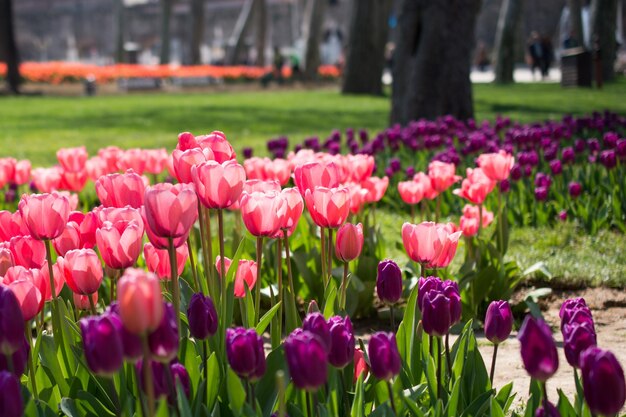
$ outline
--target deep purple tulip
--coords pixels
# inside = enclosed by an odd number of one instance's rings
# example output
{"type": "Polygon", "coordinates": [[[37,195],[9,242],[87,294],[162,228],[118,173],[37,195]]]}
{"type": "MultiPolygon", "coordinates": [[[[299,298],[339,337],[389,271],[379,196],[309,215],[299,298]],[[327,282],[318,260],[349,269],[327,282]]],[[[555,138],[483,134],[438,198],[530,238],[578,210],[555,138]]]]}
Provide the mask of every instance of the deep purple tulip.
{"type": "Polygon", "coordinates": [[[569,324],[570,325],[577,323],[579,324],[588,323],[595,332],[595,326],[591,312],[587,307],[584,307],[573,310],[566,310],[561,321],[561,329],[563,330],[564,326],[569,324]]]}
{"type": "Polygon", "coordinates": [[[401,359],[398,351],[395,333],[377,332],[371,338],[368,347],[368,353],[370,364],[372,374],[377,378],[383,380],[388,380],[399,374],[401,367],[401,359]]]}
{"type": "Polygon", "coordinates": [[[567,211],[565,210],[561,210],[557,215],[559,220],[563,222],[565,222],[567,219],[567,211]]]}
{"type": "Polygon", "coordinates": [[[10,373],[5,371],[0,371],[0,415],[4,417],[21,417],[23,414],[23,405],[21,389],[19,379],[10,373]]]}
{"type": "Polygon", "coordinates": [[[311,391],[315,391],[327,382],[327,352],[324,343],[316,334],[305,330],[297,329],[287,337],[284,343],[284,348],[290,375],[295,385],[300,389],[311,391]]]}
{"type": "Polygon", "coordinates": [[[535,417],[561,417],[561,416],[558,410],[553,404],[548,401],[542,401],[541,405],[538,407],[535,413],[535,417]]]}
{"type": "Polygon", "coordinates": [[[592,152],[596,152],[600,149],[600,145],[598,140],[594,138],[591,138],[587,140],[587,144],[590,151],[592,152]]]}
{"type": "MultiPolygon", "coordinates": [[[[30,346],[26,338],[27,337],[22,337],[21,346],[11,355],[12,367],[12,374],[19,378],[25,372],[29,354],[30,352],[30,346]]],[[[10,369],[9,364],[5,355],[0,354],[0,371],[4,371],[11,372],[10,369]]]]}
{"type": "Polygon", "coordinates": [[[452,325],[451,308],[451,300],[443,292],[436,290],[431,290],[424,296],[422,308],[422,322],[424,331],[428,334],[434,336],[443,336],[448,334],[450,326],[452,325]]]}
{"type": "Polygon", "coordinates": [[[440,290],[442,286],[442,281],[438,278],[433,276],[425,277],[420,277],[418,281],[418,294],[417,299],[418,307],[422,312],[423,302],[424,298],[427,293],[432,290],[440,290]]]}
{"type": "Polygon", "coordinates": [[[377,269],[378,273],[376,283],[377,294],[381,301],[392,304],[395,304],[400,298],[402,294],[402,273],[398,265],[393,260],[387,259],[379,262],[377,269]]]}
{"type": "Polygon", "coordinates": [[[580,323],[566,324],[562,329],[564,344],[563,342],[564,351],[567,361],[572,367],[579,368],[580,366],[580,354],[588,348],[597,345],[596,334],[592,326],[587,322],[580,323]]]}
{"type": "Polygon", "coordinates": [[[138,360],[142,357],[143,353],[141,338],[138,336],[126,330],[121,321],[121,317],[119,315],[119,305],[114,301],[108,308],[106,313],[115,325],[121,338],[124,358],[129,361],[134,362],[138,360]]]}
{"type": "Polygon", "coordinates": [[[213,302],[211,298],[200,293],[196,293],[192,295],[187,312],[190,335],[196,339],[202,340],[214,335],[216,333],[218,326],[218,316],[213,302]]]}
{"type": "Polygon", "coordinates": [[[548,194],[548,188],[541,186],[540,187],[536,187],[534,191],[536,201],[543,201],[547,200],[548,194]]]}
{"type": "Polygon", "coordinates": [[[394,173],[400,171],[401,167],[401,161],[397,158],[392,158],[389,162],[389,166],[394,173]]]}
{"type": "Polygon", "coordinates": [[[545,381],[551,377],[558,369],[558,357],[556,345],[549,327],[544,321],[536,319],[530,315],[527,315],[520,329],[518,336],[521,346],[521,355],[524,366],[531,377],[541,381],[545,381]]]}
{"type": "Polygon", "coordinates": [[[601,152],[600,157],[600,163],[606,167],[607,169],[611,169],[615,167],[617,163],[616,155],[614,150],[606,150],[601,152]]]}
{"type": "Polygon", "coordinates": [[[343,368],[353,360],[355,347],[355,339],[351,321],[349,317],[334,316],[329,319],[331,342],[331,349],[328,358],[330,364],[337,368],[343,368]]]}
{"type": "Polygon", "coordinates": [[[462,306],[459,288],[457,282],[451,280],[447,280],[442,282],[441,287],[444,294],[450,301],[450,310],[451,326],[461,321],[462,306]]]}
{"type": "Polygon", "coordinates": [[[555,159],[550,162],[550,168],[553,175],[558,175],[562,173],[562,164],[560,160],[556,159],[555,159]]]}
{"type": "Polygon", "coordinates": [[[542,172],[538,172],[535,177],[535,182],[534,182],[536,187],[543,187],[548,188],[551,186],[552,180],[550,176],[542,172]]]}
{"type": "Polygon", "coordinates": [[[565,147],[562,151],[562,155],[561,153],[563,163],[571,163],[575,161],[575,152],[573,148],[571,147],[565,147]]]}
{"type": "Polygon", "coordinates": [[[518,164],[514,164],[510,172],[510,178],[515,181],[517,181],[522,178],[523,173],[522,170],[521,166],[518,164]]]}
{"type": "Polygon", "coordinates": [[[243,147],[243,157],[246,159],[248,159],[252,157],[253,155],[253,149],[249,147],[245,147],[244,149],[243,147]]]}
{"type": "Polygon", "coordinates": [[[584,350],[580,357],[580,362],[582,373],[584,395],[585,399],[592,413],[605,416],[612,416],[617,414],[623,406],[626,400],[626,384],[623,370],[616,358],[611,352],[594,347],[584,350]]]}
{"type": "Polygon", "coordinates": [[[142,359],[136,363],[136,370],[139,376],[142,390],[146,394],[147,388],[144,377],[143,367],[145,362],[149,363],[152,379],[153,391],[156,399],[168,394],[168,383],[166,373],[166,367],[168,365],[160,362],[148,359],[149,360],[142,359]]]}
{"type": "Polygon", "coordinates": [[[111,318],[106,314],[98,317],[94,316],[86,318],[80,320],[80,326],[82,335],[84,352],[87,363],[91,371],[97,374],[107,375],[111,375],[118,371],[123,365],[123,349],[121,337],[115,324],[111,318]]]}
{"type": "Polygon", "coordinates": [[[21,347],[24,336],[24,321],[19,302],[12,291],[8,287],[0,286],[0,355],[9,355],[14,353],[21,347]]]}
{"type": "Polygon", "coordinates": [[[568,187],[569,195],[574,198],[579,197],[582,192],[582,187],[580,183],[572,181],[568,185],[568,187]]]}
{"type": "Polygon", "coordinates": [[[317,335],[323,343],[326,348],[327,352],[329,352],[331,348],[331,343],[332,343],[329,324],[321,313],[317,312],[314,312],[307,315],[303,321],[302,328],[303,330],[312,332],[312,333],[317,335]]]}
{"type": "Polygon", "coordinates": [[[492,301],[487,309],[485,321],[485,337],[494,344],[499,344],[508,338],[511,334],[513,322],[513,315],[509,303],[506,301],[500,300],[498,301],[492,301]]]}
{"type": "Polygon", "coordinates": [[[584,298],[580,297],[579,298],[575,298],[564,301],[560,308],[559,313],[559,317],[563,320],[569,320],[569,318],[574,311],[582,308],[588,310],[588,307],[584,298]]]}
{"type": "Polygon", "coordinates": [[[148,339],[150,350],[153,356],[153,359],[168,363],[177,356],[179,345],[179,336],[178,327],[176,319],[176,313],[171,303],[165,303],[164,315],[159,326],[153,332],[149,334],[148,339]]]}
{"type": "Polygon", "coordinates": [[[617,141],[615,152],[617,153],[615,154],[621,158],[622,158],[626,157],[626,139],[622,138],[617,141]]]}
{"type": "Polygon", "coordinates": [[[510,183],[508,179],[505,179],[501,181],[500,182],[499,184],[500,192],[504,193],[507,193],[510,189],[510,183]]]}
{"type": "Polygon", "coordinates": [[[239,377],[253,381],[260,379],[264,375],[266,368],[266,361],[262,338],[257,333],[255,329],[246,329],[241,327],[227,329],[226,336],[226,348],[227,358],[232,369],[239,377]]]}
{"type": "MultiPolygon", "coordinates": [[[[181,363],[177,362],[173,362],[170,366],[171,373],[174,379],[174,383],[180,383],[186,396],[189,397],[190,393],[191,383],[189,375],[185,367],[181,363]]],[[[174,399],[174,395],[170,400],[171,403],[174,399]]]]}

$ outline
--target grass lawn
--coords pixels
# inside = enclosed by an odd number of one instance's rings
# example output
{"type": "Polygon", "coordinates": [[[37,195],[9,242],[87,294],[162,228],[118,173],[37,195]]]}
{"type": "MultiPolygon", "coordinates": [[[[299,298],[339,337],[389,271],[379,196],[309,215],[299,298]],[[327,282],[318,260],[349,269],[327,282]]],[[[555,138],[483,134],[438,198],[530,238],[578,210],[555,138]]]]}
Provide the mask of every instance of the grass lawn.
{"type": "MultiPolygon", "coordinates": [[[[104,146],[115,145],[125,148],[136,147],[174,147],[178,132],[189,131],[198,134],[216,130],[224,131],[237,150],[251,145],[259,155],[265,153],[265,140],[285,134],[294,142],[312,135],[327,136],[332,129],[365,128],[374,131],[384,128],[388,123],[389,97],[340,96],[334,88],[312,91],[296,90],[178,94],[140,94],[86,98],[48,97],[0,98],[0,156],[11,156],[30,159],[35,166],[55,164],[55,151],[61,147],[85,145],[91,153],[104,146]]],[[[552,274],[555,285],[601,285],[626,286],[626,236],[607,231],[592,237],[585,235],[571,224],[554,229],[516,229],[512,232],[509,256],[517,260],[523,269],[543,260],[552,274]]],[[[581,114],[607,109],[626,115],[626,81],[622,80],[600,91],[583,89],[564,89],[554,84],[522,84],[504,87],[483,84],[474,86],[476,119],[493,119],[498,113],[523,122],[560,118],[565,113],[581,114]]],[[[404,220],[389,213],[380,220],[387,237],[400,239],[400,226],[404,220]]],[[[389,245],[389,256],[403,258],[402,251],[395,249],[395,241],[389,245]]]]}

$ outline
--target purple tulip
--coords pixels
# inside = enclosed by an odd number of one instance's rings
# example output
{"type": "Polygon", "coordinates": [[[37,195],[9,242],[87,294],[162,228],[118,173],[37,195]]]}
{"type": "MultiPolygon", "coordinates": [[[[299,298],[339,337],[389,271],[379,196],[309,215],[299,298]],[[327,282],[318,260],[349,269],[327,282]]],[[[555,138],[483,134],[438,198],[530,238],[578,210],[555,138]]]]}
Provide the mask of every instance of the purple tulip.
{"type": "Polygon", "coordinates": [[[542,403],[537,409],[535,413],[535,417],[561,417],[561,416],[558,410],[553,404],[548,401],[542,401],[542,403]]]}
{"type": "Polygon", "coordinates": [[[580,357],[584,394],[585,399],[592,413],[605,416],[612,416],[617,414],[623,406],[626,400],[626,384],[623,370],[620,364],[611,352],[594,347],[591,347],[583,352],[580,357]]]}
{"type": "Polygon", "coordinates": [[[622,138],[617,141],[616,148],[615,153],[616,151],[616,155],[623,159],[624,158],[626,157],[626,139],[622,138]]]}
{"type": "Polygon", "coordinates": [[[11,289],[0,285],[0,356],[13,354],[21,347],[24,336],[24,320],[19,303],[11,289]]]}
{"type": "Polygon", "coordinates": [[[307,315],[303,321],[302,328],[303,330],[308,331],[318,336],[326,348],[327,352],[329,352],[331,348],[331,343],[332,343],[329,324],[321,313],[317,312],[314,312],[307,315]]]}
{"type": "Polygon", "coordinates": [[[18,378],[10,373],[5,371],[0,371],[0,415],[4,417],[21,417],[23,414],[23,404],[20,384],[18,378]]]}
{"type": "Polygon", "coordinates": [[[521,166],[518,164],[514,164],[510,172],[510,178],[515,181],[517,181],[522,178],[523,174],[521,166]]]}
{"type": "Polygon", "coordinates": [[[545,174],[546,173],[538,172],[535,177],[535,186],[538,187],[542,187],[549,188],[551,185],[552,181],[550,176],[545,174]]]}
{"type": "Polygon", "coordinates": [[[387,259],[379,262],[377,269],[378,275],[377,273],[376,287],[378,296],[380,300],[387,303],[394,304],[399,300],[402,294],[402,273],[398,265],[393,260],[387,259]]]}
{"type": "Polygon", "coordinates": [[[226,350],[228,362],[233,370],[239,377],[253,381],[260,379],[264,375],[266,368],[266,361],[262,338],[257,333],[255,329],[246,329],[241,327],[227,329],[226,336],[226,350]]]}
{"type": "MultiPolygon", "coordinates": [[[[12,374],[19,378],[25,372],[28,359],[30,351],[30,346],[27,339],[23,336],[20,346],[17,351],[11,354],[12,370],[12,374]]],[[[0,354],[0,371],[6,371],[11,372],[7,359],[6,355],[0,354]]]]}
{"type": "Polygon", "coordinates": [[[574,198],[579,197],[582,192],[582,187],[580,183],[572,181],[568,185],[568,191],[570,196],[574,198]]]}
{"type": "Polygon", "coordinates": [[[574,150],[576,153],[580,153],[584,152],[587,146],[586,142],[582,139],[576,139],[574,143],[574,150]]]}
{"type": "Polygon", "coordinates": [[[377,332],[371,338],[368,347],[368,354],[370,362],[370,368],[373,375],[377,378],[383,380],[388,380],[399,374],[401,367],[401,359],[398,351],[395,333],[377,332]]]}
{"type": "MultiPolygon", "coordinates": [[[[189,397],[190,393],[191,383],[189,375],[185,367],[180,363],[175,361],[171,363],[170,368],[172,375],[174,379],[174,384],[179,383],[182,387],[186,397],[189,397]]],[[[171,396],[170,403],[174,401],[175,396],[171,396]]]]}
{"type": "Polygon", "coordinates": [[[153,332],[149,334],[148,339],[150,350],[153,356],[153,359],[168,363],[177,356],[179,347],[179,336],[178,327],[176,319],[176,313],[171,303],[165,303],[164,315],[160,324],[153,332]]]}
{"type": "Polygon", "coordinates": [[[168,383],[166,375],[166,366],[169,365],[149,359],[144,359],[136,362],[136,370],[139,376],[141,387],[145,394],[147,391],[147,387],[143,370],[144,363],[148,363],[150,367],[150,371],[152,378],[153,391],[155,398],[159,398],[168,394],[168,383]]]}
{"type": "Polygon", "coordinates": [[[334,316],[329,319],[331,342],[331,349],[328,358],[330,364],[337,368],[343,368],[353,360],[355,347],[355,340],[352,326],[350,318],[348,317],[343,318],[339,316],[334,316]]]}
{"type": "Polygon", "coordinates": [[[558,368],[558,357],[556,345],[549,327],[544,321],[536,319],[528,314],[521,327],[518,336],[521,346],[521,354],[523,363],[528,373],[531,377],[541,381],[545,381],[551,377],[555,373],[558,368]]]}
{"type": "Polygon", "coordinates": [[[513,323],[513,315],[509,303],[506,301],[500,300],[498,301],[492,301],[487,309],[485,321],[485,337],[494,344],[499,344],[508,338],[511,334],[513,323]]]}
{"type": "Polygon", "coordinates": [[[596,334],[592,326],[587,321],[582,323],[565,324],[562,331],[564,342],[563,346],[566,358],[571,367],[580,368],[580,354],[588,348],[597,345],[596,334]]]}
{"type": "Polygon", "coordinates": [[[107,310],[105,314],[108,315],[112,322],[116,327],[121,338],[124,358],[129,361],[134,362],[138,360],[142,357],[143,353],[142,343],[140,337],[127,331],[121,322],[121,318],[119,315],[119,305],[114,301],[107,310]]]}
{"type": "Polygon", "coordinates": [[[462,306],[459,288],[457,282],[450,280],[446,280],[442,282],[441,287],[444,294],[450,301],[450,308],[451,326],[461,321],[462,306]]]}
{"type": "Polygon", "coordinates": [[[560,160],[556,159],[555,159],[550,162],[550,168],[553,175],[558,175],[562,173],[562,164],[560,160]]]}
{"type": "Polygon", "coordinates": [[[252,157],[253,155],[253,149],[250,147],[246,147],[244,148],[243,149],[243,157],[246,159],[248,159],[252,157]]]}
{"type": "Polygon", "coordinates": [[[392,158],[389,162],[389,166],[394,173],[398,172],[401,168],[401,161],[397,158],[392,158]]]}
{"type": "Polygon", "coordinates": [[[562,162],[565,163],[571,163],[575,161],[575,152],[573,148],[571,147],[565,147],[562,151],[561,155],[562,157],[562,162]]]}
{"type": "Polygon", "coordinates": [[[584,309],[588,309],[585,299],[581,297],[575,298],[564,301],[560,308],[559,317],[563,320],[569,320],[566,318],[570,316],[574,311],[582,308],[584,309]]]}
{"type": "Polygon", "coordinates": [[[321,339],[315,334],[309,331],[299,329],[295,329],[287,338],[284,343],[284,348],[290,375],[295,386],[301,389],[309,391],[315,391],[327,382],[327,363],[328,357],[326,347],[321,339]]]}
{"type": "Polygon", "coordinates": [[[613,150],[605,150],[600,153],[600,163],[606,167],[608,169],[612,169],[617,165],[617,161],[615,151],[613,150]]]}
{"type": "Polygon", "coordinates": [[[500,182],[499,184],[500,192],[504,193],[507,193],[510,189],[510,183],[508,179],[505,179],[501,181],[500,182]]]}
{"type": "Polygon", "coordinates": [[[424,331],[431,336],[443,336],[447,334],[452,323],[451,310],[451,300],[442,292],[438,290],[431,290],[424,296],[422,308],[422,322],[424,331]]]}
{"type": "Polygon", "coordinates": [[[433,276],[425,277],[420,277],[418,281],[418,294],[417,299],[418,307],[422,312],[423,302],[424,298],[427,293],[432,290],[440,290],[442,285],[442,281],[438,278],[433,276]]]}
{"type": "Polygon", "coordinates": [[[202,340],[214,335],[217,331],[218,325],[218,316],[213,302],[211,298],[200,293],[196,293],[192,295],[187,312],[190,334],[196,339],[202,340]]]}
{"type": "Polygon", "coordinates": [[[116,325],[107,314],[100,316],[94,316],[86,318],[80,320],[80,325],[83,342],[83,346],[86,360],[91,371],[97,374],[107,375],[111,375],[117,372],[123,365],[123,350],[122,341],[116,325]]]}
{"type": "Polygon", "coordinates": [[[565,210],[561,210],[557,215],[559,220],[563,222],[565,222],[567,219],[567,211],[565,210]]]}
{"type": "Polygon", "coordinates": [[[600,149],[600,145],[598,140],[594,138],[591,138],[587,140],[587,144],[590,151],[591,153],[596,152],[600,149]]]}
{"type": "Polygon", "coordinates": [[[536,187],[534,191],[536,201],[543,201],[547,200],[548,194],[548,188],[541,186],[540,187],[536,187]]]}

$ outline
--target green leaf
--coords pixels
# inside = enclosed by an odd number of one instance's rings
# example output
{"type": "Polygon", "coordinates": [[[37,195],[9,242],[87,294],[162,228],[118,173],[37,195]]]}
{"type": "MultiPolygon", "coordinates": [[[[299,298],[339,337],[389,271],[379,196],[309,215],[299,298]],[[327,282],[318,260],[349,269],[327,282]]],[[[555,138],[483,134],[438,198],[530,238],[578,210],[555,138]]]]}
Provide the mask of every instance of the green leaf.
{"type": "Polygon", "coordinates": [[[177,405],[179,412],[179,417],[193,417],[189,404],[187,397],[186,397],[184,389],[181,384],[179,379],[176,380],[177,401],[177,405]]]}
{"type": "Polygon", "coordinates": [[[325,318],[328,319],[335,314],[335,300],[337,296],[337,288],[334,280],[332,278],[329,282],[325,292],[324,301],[322,311],[325,318]]]}
{"type": "Polygon", "coordinates": [[[557,391],[559,396],[559,401],[558,399],[557,407],[561,416],[562,417],[577,417],[577,413],[569,400],[562,390],[558,389],[557,391]]]}
{"type": "Polygon", "coordinates": [[[531,275],[534,277],[538,277],[548,279],[546,280],[551,280],[553,277],[552,273],[547,269],[547,265],[542,261],[541,261],[534,264],[522,272],[522,276],[526,276],[531,275]]]}
{"type": "Polygon", "coordinates": [[[210,356],[207,364],[208,368],[207,373],[208,375],[207,400],[206,404],[209,411],[212,411],[215,405],[218,395],[221,382],[220,379],[220,369],[216,354],[214,351],[210,356]]]}
{"type": "Polygon", "coordinates": [[[227,373],[227,391],[231,410],[238,416],[241,412],[244,404],[246,400],[246,392],[240,379],[232,370],[229,366],[227,373]]]}
{"type": "Polygon", "coordinates": [[[505,415],[497,400],[496,399],[492,397],[490,403],[490,417],[505,417],[505,415]]]}
{"type": "Polygon", "coordinates": [[[41,364],[49,378],[51,383],[58,386],[60,391],[63,396],[67,396],[69,393],[69,386],[62,373],[59,363],[59,356],[61,356],[61,352],[59,351],[57,356],[56,346],[55,346],[53,337],[48,335],[41,335],[41,343],[39,353],[41,364]]]}
{"type": "Polygon", "coordinates": [[[81,400],[80,404],[94,413],[99,417],[110,416],[115,416],[114,412],[110,410],[101,403],[100,400],[90,393],[86,391],[79,391],[77,397],[81,400]]]}
{"type": "Polygon", "coordinates": [[[280,307],[281,302],[277,302],[274,306],[263,315],[256,326],[256,330],[259,335],[262,335],[280,307]]]}
{"type": "Polygon", "coordinates": [[[63,413],[69,417],[82,417],[83,414],[80,413],[74,399],[70,398],[63,398],[60,404],[60,408],[63,413]]]}
{"type": "Polygon", "coordinates": [[[364,410],[364,398],[363,379],[363,375],[360,375],[357,381],[355,392],[354,400],[352,404],[351,413],[351,417],[365,417],[364,410]]]}

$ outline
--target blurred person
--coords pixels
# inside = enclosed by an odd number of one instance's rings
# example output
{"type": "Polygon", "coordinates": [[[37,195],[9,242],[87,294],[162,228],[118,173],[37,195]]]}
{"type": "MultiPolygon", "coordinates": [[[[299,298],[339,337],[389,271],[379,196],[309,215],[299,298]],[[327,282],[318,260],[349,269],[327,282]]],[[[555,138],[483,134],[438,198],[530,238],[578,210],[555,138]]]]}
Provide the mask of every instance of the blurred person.
{"type": "Polygon", "coordinates": [[[535,69],[541,70],[542,66],[541,65],[543,58],[544,51],[542,42],[538,32],[532,31],[528,43],[528,47],[527,62],[530,67],[533,78],[533,81],[535,78],[535,69]]]}

